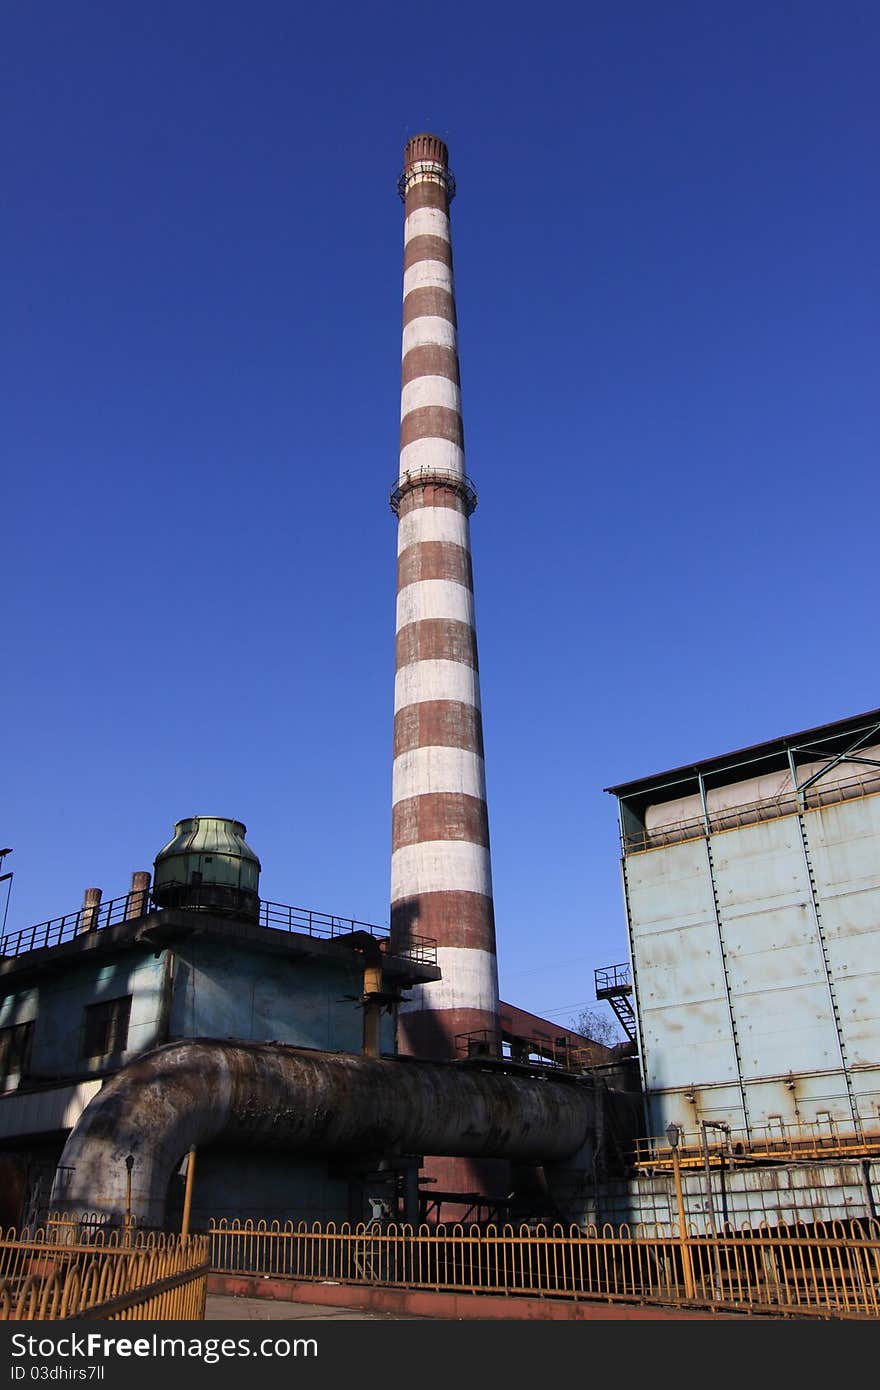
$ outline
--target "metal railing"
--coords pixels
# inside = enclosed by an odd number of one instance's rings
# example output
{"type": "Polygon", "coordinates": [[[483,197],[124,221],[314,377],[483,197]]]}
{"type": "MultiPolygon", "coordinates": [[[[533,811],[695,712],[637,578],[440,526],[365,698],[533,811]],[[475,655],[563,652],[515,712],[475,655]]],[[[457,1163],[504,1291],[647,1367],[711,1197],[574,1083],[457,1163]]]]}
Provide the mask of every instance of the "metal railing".
{"type": "MultiPolygon", "coordinates": [[[[703,1135],[700,1129],[689,1131],[682,1128],[677,1150],[682,1168],[701,1166],[708,1160],[713,1167],[722,1164],[729,1167],[767,1159],[800,1160],[867,1157],[880,1155],[880,1127],[870,1130],[840,1129],[836,1123],[827,1121],[756,1126],[748,1130],[727,1130],[721,1139],[715,1133],[703,1135]]],[[[672,1149],[666,1137],[637,1138],[633,1143],[633,1158],[638,1169],[650,1171],[672,1171],[674,1166],[672,1149]]]]}
{"type": "Polygon", "coordinates": [[[597,999],[604,997],[604,993],[623,989],[630,991],[632,987],[629,962],[594,969],[594,984],[597,999]]]}
{"type": "Polygon", "coordinates": [[[606,1061],[610,1049],[605,1045],[584,1039],[582,1044],[575,1044],[568,1037],[560,1036],[555,1039],[533,1035],[517,1036],[515,1041],[499,1040],[489,1029],[477,1029],[454,1035],[457,1056],[471,1058],[488,1057],[500,1060],[553,1068],[574,1074],[579,1074],[606,1061]]]}
{"type": "Polygon", "coordinates": [[[216,1222],[210,1225],[211,1272],[305,1281],[381,1285],[417,1290],[707,1307],[720,1311],[832,1317],[876,1317],[880,1312],[880,1223],[874,1221],[791,1227],[727,1228],[720,1234],[679,1236],[659,1228],[590,1228],[487,1226],[308,1225],[216,1222]]]}
{"type": "Polygon", "coordinates": [[[676,843],[702,838],[711,833],[740,828],[821,807],[880,793],[880,772],[831,783],[817,782],[799,794],[792,789],[772,798],[766,798],[735,807],[710,809],[707,816],[701,815],[664,825],[636,830],[628,829],[622,837],[622,850],[624,854],[638,853],[676,843]]]}
{"type": "Polygon", "coordinates": [[[395,515],[399,515],[401,502],[405,495],[417,488],[435,487],[450,491],[461,498],[468,516],[472,514],[476,507],[478,498],[476,489],[471,479],[453,470],[425,465],[418,468],[404,470],[395,480],[390,491],[390,506],[395,515]]]}
{"type": "Polygon", "coordinates": [[[204,1317],[208,1269],[209,1239],[205,1235],[181,1237],[157,1232],[138,1232],[134,1228],[105,1230],[93,1223],[54,1218],[31,1234],[0,1230],[0,1320],[51,1320],[79,1317],[114,1320],[185,1319],[200,1320],[204,1317]]]}
{"type": "MultiPolygon", "coordinates": [[[[379,940],[389,941],[390,928],[305,909],[261,900],[259,921],[261,926],[333,939],[346,936],[356,932],[364,932],[379,940]]],[[[436,965],[436,939],[407,934],[405,942],[388,943],[395,954],[422,964],[436,965]]]]}
{"type": "MultiPolygon", "coordinates": [[[[86,932],[94,932],[149,913],[159,913],[164,909],[155,900],[152,890],[140,890],[94,905],[87,905],[57,918],[0,937],[0,956],[15,957],[32,951],[61,945],[86,932]]],[[[260,900],[258,921],[259,926],[324,939],[340,938],[356,933],[365,933],[381,941],[389,941],[390,928],[313,910],[260,900]]],[[[395,954],[418,963],[436,965],[436,940],[407,934],[406,943],[394,946],[395,954]]],[[[190,902],[179,910],[200,910],[197,888],[189,888],[190,902]]],[[[223,908],[212,902],[205,905],[204,911],[220,916],[224,915],[223,908]]]]}
{"type": "Polygon", "coordinates": [[[58,946],[86,932],[97,931],[154,910],[149,894],[141,890],[93,905],[86,905],[64,915],[5,935],[0,940],[0,956],[14,957],[34,950],[58,946]]]}

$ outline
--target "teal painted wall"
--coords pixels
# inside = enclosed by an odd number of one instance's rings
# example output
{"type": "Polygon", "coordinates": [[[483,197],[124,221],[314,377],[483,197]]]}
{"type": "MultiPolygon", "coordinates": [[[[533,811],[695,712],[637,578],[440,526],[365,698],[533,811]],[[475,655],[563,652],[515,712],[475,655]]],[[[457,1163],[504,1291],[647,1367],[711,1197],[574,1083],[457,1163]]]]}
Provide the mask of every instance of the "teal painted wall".
{"type": "MultiPolygon", "coordinates": [[[[211,942],[190,942],[174,953],[170,1038],[203,1037],[284,1043],[327,1050],[362,1052],[363,1011],[345,995],[361,995],[364,977],[358,961],[320,962],[313,960],[289,960],[211,942]]],[[[0,1028],[31,1021],[35,1022],[29,1074],[36,1080],[111,1071],[160,1042],[161,1012],[166,952],[131,950],[108,964],[78,963],[0,998],[0,1028]],[[127,1050],[91,1059],[81,1057],[83,1011],[88,1005],[132,994],[127,1050]]],[[[381,1051],[392,1055],[395,1043],[393,1018],[385,1013],[381,1023],[381,1051]]],[[[12,1075],[0,1086],[7,1091],[17,1086],[19,1077],[12,1075]]]]}
{"type": "MultiPolygon", "coordinates": [[[[176,951],[170,1036],[228,1038],[265,1042],[277,1042],[327,1050],[362,1052],[363,1011],[344,995],[361,995],[364,977],[358,961],[329,963],[307,960],[290,961],[280,957],[248,953],[216,942],[187,943],[176,951]]],[[[383,1014],[380,1046],[384,1052],[394,1052],[394,1026],[392,1017],[383,1014]]]]}
{"type": "MultiPolygon", "coordinates": [[[[132,951],[97,968],[91,962],[72,966],[63,973],[48,975],[35,984],[0,998],[0,1027],[31,1021],[35,1022],[29,1073],[36,1079],[104,1071],[109,1067],[117,1067],[156,1043],[160,1021],[164,956],[156,958],[152,950],[132,951]],[[127,1050],[104,1057],[87,1059],[80,1057],[84,1007],[130,994],[132,998],[127,1050]]],[[[8,1078],[7,1089],[18,1083],[16,1078],[8,1078]]]]}

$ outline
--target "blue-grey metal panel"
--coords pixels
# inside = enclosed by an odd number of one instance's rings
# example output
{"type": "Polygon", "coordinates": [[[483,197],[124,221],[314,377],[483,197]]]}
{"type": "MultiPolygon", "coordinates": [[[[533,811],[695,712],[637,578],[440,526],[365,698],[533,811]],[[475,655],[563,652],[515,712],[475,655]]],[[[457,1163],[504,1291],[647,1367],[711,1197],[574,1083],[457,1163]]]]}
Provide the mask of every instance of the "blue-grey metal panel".
{"type": "Polygon", "coordinates": [[[11,992],[0,998],[0,1028],[5,1028],[32,1021],[36,1018],[38,1003],[38,991],[36,987],[30,987],[11,992]]]}
{"type": "Polygon", "coordinates": [[[6,1140],[72,1128],[93,1096],[101,1089],[102,1080],[98,1078],[83,1082],[74,1082],[61,1086],[22,1091],[4,1096],[0,1104],[0,1138],[6,1140]]]}
{"type": "MultiPolygon", "coordinates": [[[[734,1170],[712,1171],[712,1194],[716,1219],[730,1222],[733,1226],[767,1224],[862,1219],[871,1215],[865,1183],[866,1176],[876,1193],[880,1188],[880,1163],[868,1164],[865,1176],[858,1162],[734,1170]]],[[[672,1177],[632,1178],[625,1184],[604,1185],[598,1193],[602,1221],[626,1221],[632,1225],[662,1223],[671,1229],[677,1220],[675,1195],[672,1177]]],[[[707,1229],[709,1212],[705,1174],[700,1170],[685,1170],[682,1175],[683,1198],[687,1220],[699,1233],[707,1229]]]]}
{"type": "MultiPolygon", "coordinates": [[[[744,1078],[785,1076],[788,1072],[826,1072],[842,1064],[806,864],[797,817],[791,816],[713,835],[712,843],[729,981],[737,1025],[744,1078]]],[[[781,1090],[776,1114],[785,1111],[785,1098],[781,1090]]]]}
{"type": "Polygon", "coordinates": [[[121,1065],[137,1052],[155,1044],[160,1020],[164,962],[146,947],[143,952],[128,952],[125,957],[97,968],[90,962],[73,965],[62,975],[44,976],[37,985],[6,997],[0,1005],[0,1026],[35,1019],[29,1069],[38,1075],[53,1078],[70,1074],[104,1070],[108,1064],[107,1057],[83,1058],[81,1052],[84,1011],[87,1006],[128,995],[132,996],[126,1051],[113,1055],[112,1063],[121,1065]]]}
{"type": "MultiPolygon", "coordinates": [[[[0,1030],[22,1024],[33,1023],[36,1018],[39,1000],[36,987],[23,989],[0,997],[0,1030]]],[[[5,1077],[0,1077],[0,1094],[14,1090],[19,1085],[20,1073],[10,1070],[5,1077]]]]}
{"type": "Polygon", "coordinates": [[[637,980],[643,1065],[647,1089],[685,1087],[700,1079],[737,1080],[737,1070],[705,843],[700,839],[627,857],[626,865],[632,947],[637,980]]]}
{"type": "Polygon", "coordinates": [[[852,1113],[844,1071],[842,1067],[817,1074],[793,1070],[790,1076],[748,1082],[749,1109],[755,1138],[764,1129],[776,1130],[782,1124],[788,1127],[796,1127],[800,1124],[811,1127],[832,1121],[839,1128],[852,1128],[852,1113]]]}
{"type": "Polygon", "coordinates": [[[664,1092],[652,1092],[648,1099],[648,1134],[661,1138],[672,1121],[683,1129],[686,1143],[697,1145],[700,1141],[700,1121],[724,1122],[734,1131],[740,1132],[746,1129],[739,1085],[735,1083],[711,1085],[697,1083],[692,1086],[664,1092]]]}
{"type": "Polygon", "coordinates": [[[880,796],[871,796],[807,812],[804,819],[824,928],[829,965],[835,989],[846,1054],[850,1067],[880,1064],[880,796]]]}
{"type": "MultiPolygon", "coordinates": [[[[178,950],[171,1020],[172,1037],[234,1038],[260,1042],[276,1042],[330,1050],[361,1052],[363,1039],[363,1012],[356,1002],[363,992],[363,969],[357,960],[324,963],[287,960],[209,941],[183,944],[178,950]]],[[[380,1048],[389,1053],[394,1051],[393,1019],[382,1014],[380,1048]]]]}
{"type": "Polygon", "coordinates": [[[880,1126],[880,1065],[872,1067],[850,1071],[851,1087],[858,1117],[868,1127],[876,1131],[880,1126]]]}

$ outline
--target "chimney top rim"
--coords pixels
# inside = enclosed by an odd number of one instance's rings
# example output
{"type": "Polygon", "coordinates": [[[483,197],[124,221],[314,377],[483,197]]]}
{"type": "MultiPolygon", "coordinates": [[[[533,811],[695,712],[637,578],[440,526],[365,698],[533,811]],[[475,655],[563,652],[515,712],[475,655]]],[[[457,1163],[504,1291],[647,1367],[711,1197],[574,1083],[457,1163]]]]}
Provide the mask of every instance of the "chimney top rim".
{"type": "Polygon", "coordinates": [[[441,165],[444,169],[448,169],[448,147],[443,139],[432,132],[422,131],[410,137],[406,144],[404,154],[404,169],[408,170],[414,164],[426,160],[431,160],[441,165]]]}

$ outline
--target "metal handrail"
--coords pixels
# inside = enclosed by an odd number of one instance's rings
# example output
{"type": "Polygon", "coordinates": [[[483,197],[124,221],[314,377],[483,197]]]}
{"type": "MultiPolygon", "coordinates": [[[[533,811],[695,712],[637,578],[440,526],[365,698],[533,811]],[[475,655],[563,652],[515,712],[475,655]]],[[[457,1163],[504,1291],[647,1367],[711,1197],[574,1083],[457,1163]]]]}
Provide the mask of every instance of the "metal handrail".
{"type": "MultiPolygon", "coordinates": [[[[152,890],[137,890],[96,905],[86,905],[54,919],[0,937],[0,957],[16,957],[37,950],[57,947],[84,933],[92,933],[127,920],[163,912],[163,906],[155,901],[152,890]]],[[[388,942],[391,928],[319,911],[264,900],[259,903],[258,926],[300,934],[322,939],[336,939],[356,933],[365,933],[378,940],[388,942]]],[[[394,945],[394,954],[418,963],[432,965],[436,963],[436,940],[408,934],[406,942],[394,945]]],[[[216,915],[228,915],[216,903],[208,902],[204,909],[216,915]]],[[[197,900],[179,910],[200,910],[197,900]]],[[[198,890],[190,887],[187,891],[198,897],[198,890]]],[[[175,885],[164,884],[163,891],[175,885]]]]}
{"type": "MultiPolygon", "coordinates": [[[[723,1161],[728,1166],[755,1160],[854,1157],[880,1154],[880,1128],[872,1131],[838,1127],[838,1122],[802,1122],[778,1125],[754,1126],[749,1130],[727,1130],[723,1139],[707,1138],[708,1158],[713,1165],[723,1161]]],[[[673,1151],[666,1137],[655,1136],[633,1140],[633,1158],[637,1167],[657,1171],[673,1168],[673,1151]]],[[[682,1131],[677,1150],[681,1166],[700,1166],[704,1161],[704,1144],[700,1131],[682,1131]]]]}
{"type": "Polygon", "coordinates": [[[769,797],[734,807],[710,809],[707,816],[701,815],[649,829],[645,827],[638,831],[629,829],[621,836],[621,845],[624,855],[652,850],[671,844],[702,838],[711,833],[740,828],[808,810],[880,793],[880,773],[870,776],[861,776],[833,783],[817,783],[801,793],[789,789],[776,797],[769,797]]]}
{"type": "Polygon", "coordinates": [[[424,465],[413,469],[404,469],[393,483],[389,498],[391,509],[395,515],[399,515],[400,502],[404,495],[415,488],[433,485],[451,490],[461,497],[464,502],[467,515],[471,515],[477,506],[478,497],[476,488],[471,479],[450,469],[424,465]]]}
{"type": "Polygon", "coordinates": [[[86,905],[58,917],[7,934],[0,938],[0,956],[15,957],[38,949],[53,948],[87,932],[93,932],[158,909],[152,903],[150,893],[141,890],[93,905],[86,905]]]}
{"type": "Polygon", "coordinates": [[[489,1029],[477,1029],[455,1034],[456,1054],[461,1057],[488,1057],[501,1061],[548,1067],[577,1074],[594,1067],[610,1051],[606,1045],[585,1038],[582,1044],[576,1044],[566,1037],[555,1039],[533,1035],[518,1036],[515,1043],[498,1039],[489,1029]]]}
{"type": "Polygon", "coordinates": [[[600,968],[594,969],[594,985],[598,999],[600,990],[632,989],[629,962],[625,962],[600,968]]]}

